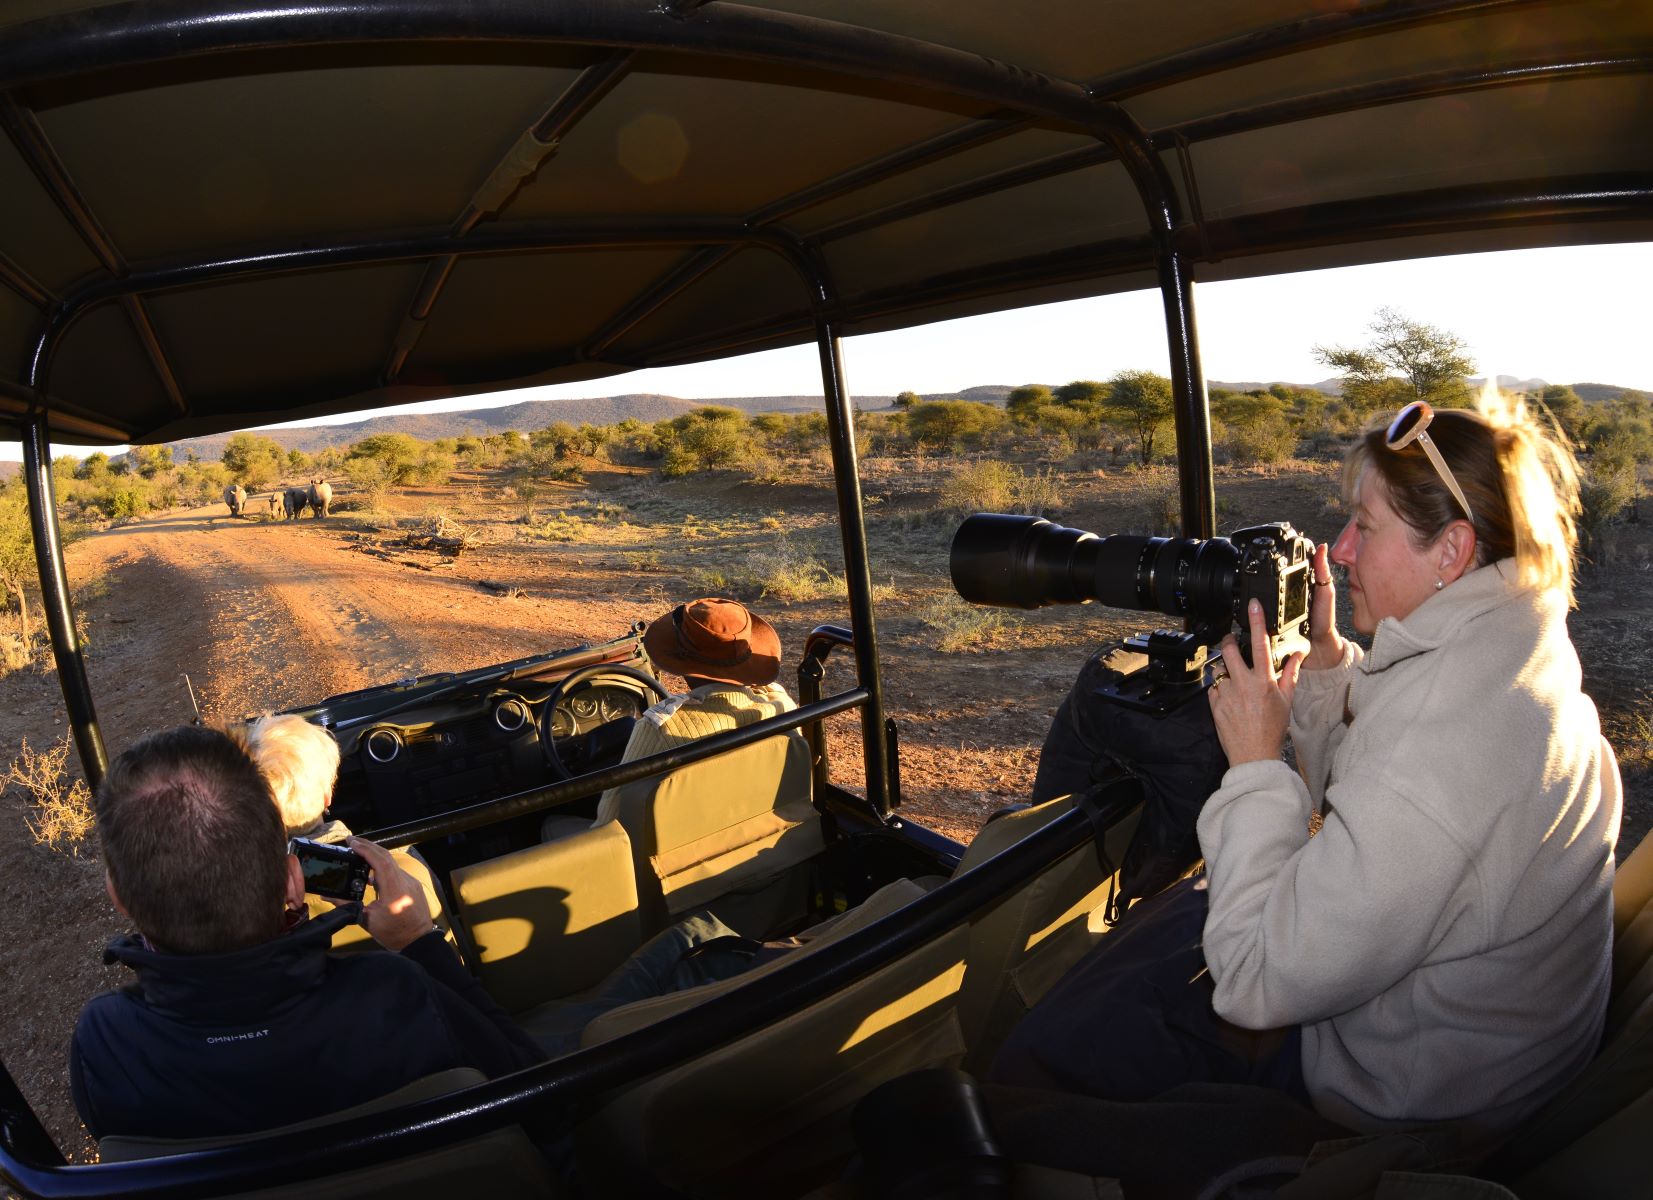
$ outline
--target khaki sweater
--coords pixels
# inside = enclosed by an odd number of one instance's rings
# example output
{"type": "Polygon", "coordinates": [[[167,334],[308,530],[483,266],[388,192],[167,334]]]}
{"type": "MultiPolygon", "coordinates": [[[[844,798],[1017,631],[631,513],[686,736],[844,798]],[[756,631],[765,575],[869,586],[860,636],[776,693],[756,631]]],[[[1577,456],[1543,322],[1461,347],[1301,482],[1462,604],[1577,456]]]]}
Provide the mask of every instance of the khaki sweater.
{"type": "Polygon", "coordinates": [[[1302,1024],[1303,1073],[1316,1106],[1327,1117],[1363,1131],[1391,1122],[1467,1118],[1490,1133],[1509,1128],[1552,1095],[1594,1055],[1602,1028],[1610,982],[1613,852],[1620,816],[1619,775],[1566,633],[1564,600],[1514,586],[1513,560],[1473,570],[1402,620],[1384,619],[1366,656],[1352,644],[1340,666],[1302,673],[1293,705],[1291,733],[1302,777],[1280,762],[1250,762],[1231,769],[1199,819],[1199,839],[1210,870],[1210,911],[1203,939],[1219,1015],[1249,1029],[1302,1024]],[[1325,825],[1311,841],[1306,832],[1310,811],[1324,801],[1325,825]]]}

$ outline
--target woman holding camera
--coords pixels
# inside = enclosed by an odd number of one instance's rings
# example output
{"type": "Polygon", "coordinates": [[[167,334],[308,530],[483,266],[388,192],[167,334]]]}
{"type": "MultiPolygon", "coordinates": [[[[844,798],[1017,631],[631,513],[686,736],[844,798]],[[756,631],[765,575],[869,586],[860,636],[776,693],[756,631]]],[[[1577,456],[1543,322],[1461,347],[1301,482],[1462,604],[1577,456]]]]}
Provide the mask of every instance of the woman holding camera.
{"type": "Polygon", "coordinates": [[[1357,443],[1345,467],[1344,495],[1353,515],[1333,546],[1315,550],[1310,652],[1276,674],[1265,655],[1248,668],[1231,639],[1223,648],[1228,677],[1210,691],[1211,710],[1231,768],[1201,814],[1198,832],[1210,879],[1203,947],[1218,1017],[1248,1030],[1300,1027],[1303,1081],[1318,1112],[1356,1130],[1392,1122],[1460,1119],[1489,1136],[1507,1130],[1546,1101],[1593,1056],[1603,1027],[1611,970],[1613,850],[1620,819],[1620,780],[1564,624],[1571,602],[1577,484],[1571,453],[1517,406],[1434,413],[1419,401],[1357,443]],[[1355,630],[1372,638],[1368,653],[1337,633],[1331,563],[1345,567],[1355,630]],[[1288,731],[1297,755],[1297,772],[1280,759],[1288,731]]]}

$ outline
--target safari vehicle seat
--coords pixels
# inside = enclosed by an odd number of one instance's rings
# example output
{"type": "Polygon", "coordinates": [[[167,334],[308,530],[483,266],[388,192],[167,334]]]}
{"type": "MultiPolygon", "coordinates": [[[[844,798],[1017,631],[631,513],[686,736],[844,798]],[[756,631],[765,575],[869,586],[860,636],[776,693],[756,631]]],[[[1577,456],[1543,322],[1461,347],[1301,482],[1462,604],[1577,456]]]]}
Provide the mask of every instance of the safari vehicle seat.
{"type": "MultiPolygon", "coordinates": [[[[566,1195],[537,1149],[519,1127],[510,1126],[458,1143],[363,1169],[242,1194],[249,1200],[448,1200],[453,1196],[480,1195],[502,1198],[551,1198],[566,1195]]],[[[332,1114],[303,1121],[261,1134],[260,1138],[317,1128],[344,1118],[389,1110],[416,1101],[444,1095],[483,1082],[486,1076],[472,1068],[456,1068],[421,1078],[377,1100],[332,1114]]],[[[259,1138],[226,1137],[181,1140],[110,1136],[100,1141],[100,1156],[103,1162],[127,1162],[253,1142],[259,1138]]]]}
{"type": "Polygon", "coordinates": [[[453,871],[451,881],[457,917],[470,937],[479,979],[498,1003],[511,1014],[520,1014],[555,999],[572,996],[597,984],[643,941],[631,843],[620,823],[610,823],[453,871]]]}
{"type": "MultiPolygon", "coordinates": [[[[697,1195],[789,1193],[841,1159],[850,1147],[847,1127],[839,1118],[867,1091],[882,1081],[925,1066],[960,1062],[965,1048],[955,999],[964,973],[967,932],[962,926],[798,1013],[612,1096],[578,1131],[583,1182],[596,1194],[653,1194],[663,1182],[697,1195]]],[[[733,979],[637,1002],[602,1015],[587,1026],[581,1045],[589,1047],[642,1028],[777,969],[793,957],[786,955],[733,979]]],[[[810,953],[904,907],[925,893],[921,884],[899,879],[873,894],[795,952],[810,953]]]]}
{"type": "Polygon", "coordinates": [[[646,931],[651,933],[692,911],[712,905],[721,919],[745,935],[761,937],[803,915],[808,882],[795,869],[825,848],[820,821],[812,801],[811,752],[803,733],[796,730],[618,789],[618,798],[599,808],[598,822],[616,821],[632,839],[638,894],[646,931]]]}
{"type": "MultiPolygon", "coordinates": [[[[1115,873],[1103,874],[1095,845],[1087,842],[971,921],[966,973],[958,1001],[968,1046],[967,1069],[985,1070],[1010,1030],[1070,967],[1107,932],[1099,918],[1115,873]]],[[[1070,810],[1072,801],[1065,797],[995,816],[972,840],[955,871],[955,877],[973,869],[1070,810]]],[[[1109,864],[1120,864],[1140,819],[1140,808],[1108,831],[1103,849],[1109,864]]]]}
{"type": "Polygon", "coordinates": [[[1486,1173],[1507,1183],[1523,1200],[1644,1195],[1649,1189],[1646,1146],[1653,1133],[1653,838],[1645,838],[1617,870],[1614,888],[1613,988],[1601,1050],[1580,1075],[1514,1134],[1488,1164],[1486,1173]]]}
{"type": "MultiPolygon", "coordinates": [[[[655,1185],[655,1179],[696,1192],[732,1178],[777,1189],[831,1171],[851,1149],[847,1112],[877,1084],[922,1067],[988,1059],[1018,1017],[1101,935],[1089,922],[1109,886],[1093,846],[1087,842],[968,923],[798,1014],[620,1093],[581,1128],[585,1161],[626,1165],[618,1169],[652,1171],[655,1178],[606,1180],[615,1192],[655,1185]]],[[[773,961],[741,977],[616,1009],[588,1025],[583,1043],[588,1046],[645,1026],[778,967],[773,961]]],[[[1066,798],[992,819],[972,843],[954,873],[955,879],[1071,809],[1066,798]]],[[[805,934],[802,955],[871,923],[924,894],[920,883],[897,880],[851,911],[805,934]]],[[[1117,862],[1136,824],[1134,815],[1108,836],[1109,859],[1117,862]]]]}

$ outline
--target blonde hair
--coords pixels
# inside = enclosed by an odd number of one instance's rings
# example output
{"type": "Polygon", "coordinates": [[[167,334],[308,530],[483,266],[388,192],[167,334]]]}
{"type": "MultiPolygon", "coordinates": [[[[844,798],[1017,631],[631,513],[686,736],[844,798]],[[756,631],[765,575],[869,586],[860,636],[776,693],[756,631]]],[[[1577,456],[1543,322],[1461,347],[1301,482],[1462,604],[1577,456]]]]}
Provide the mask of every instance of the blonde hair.
{"type": "MultiPolygon", "coordinates": [[[[1478,566],[1513,557],[1518,584],[1537,590],[1561,592],[1570,607],[1575,604],[1573,588],[1579,501],[1578,468],[1568,440],[1545,411],[1532,412],[1522,398],[1505,395],[1489,380],[1477,400],[1477,411],[1447,410],[1437,411],[1427,430],[1464,492],[1474,515],[1478,566]]],[[[1387,419],[1367,431],[1351,451],[1345,465],[1344,490],[1347,500],[1368,466],[1382,480],[1388,501],[1423,546],[1466,515],[1416,442],[1396,452],[1386,445],[1387,419]]]]}
{"type": "Polygon", "coordinates": [[[334,786],[341,757],[337,743],[329,732],[292,713],[261,717],[246,727],[245,748],[266,779],[289,837],[305,833],[321,821],[334,786]]]}

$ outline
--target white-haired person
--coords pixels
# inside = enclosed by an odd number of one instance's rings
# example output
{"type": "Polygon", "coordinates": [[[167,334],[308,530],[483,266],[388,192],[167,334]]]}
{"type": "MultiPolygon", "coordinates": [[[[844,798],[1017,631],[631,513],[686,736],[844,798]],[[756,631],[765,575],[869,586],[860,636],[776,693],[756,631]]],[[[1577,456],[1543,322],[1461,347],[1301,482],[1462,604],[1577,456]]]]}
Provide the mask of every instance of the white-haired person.
{"type": "MultiPolygon", "coordinates": [[[[230,736],[240,742],[266,779],[289,838],[300,837],[327,843],[345,843],[354,833],[342,822],[328,817],[327,810],[336,783],[341,755],[336,741],[330,732],[292,713],[264,716],[234,730],[230,736]]],[[[438,927],[451,939],[440,896],[427,865],[412,851],[399,849],[389,852],[401,868],[421,886],[438,927]]],[[[335,937],[335,948],[369,944],[365,934],[349,926],[335,937]]],[[[331,909],[331,903],[311,895],[306,899],[313,917],[331,909]]]]}
{"type": "MultiPolygon", "coordinates": [[[[1151,1018],[1189,1052],[1165,1074],[1118,1089],[1117,1072],[1143,1066],[1120,1008],[1088,1016],[1104,977],[1070,971],[1015,1034],[994,1069],[1001,1082],[1120,1100],[1145,1100],[1184,1083],[1261,1083],[1307,1100],[1320,1116],[1354,1131],[1375,1132],[1399,1122],[1455,1122],[1472,1145],[1500,1138],[1556,1094],[1596,1053],[1610,989],[1614,852],[1621,811],[1621,782],[1565,626],[1573,595],[1577,477],[1570,450],[1521,406],[1489,392],[1479,413],[1410,405],[1360,438],[1347,459],[1343,492],[1352,516],[1332,547],[1316,547],[1309,651],[1275,671],[1266,654],[1248,667],[1231,639],[1222,648],[1227,674],[1208,695],[1229,768],[1197,823],[1208,875],[1139,904],[1148,922],[1178,903],[1192,910],[1192,950],[1209,970],[1162,980],[1179,1011],[1151,1018]],[[1337,633],[1332,564],[1345,568],[1355,631],[1372,639],[1367,651],[1337,633]],[[1281,760],[1289,731],[1298,769],[1281,760]]],[[[1131,930],[1134,908],[1105,945],[1131,930]]],[[[1263,633],[1262,614],[1249,613],[1253,638],[1263,633]]]]}

